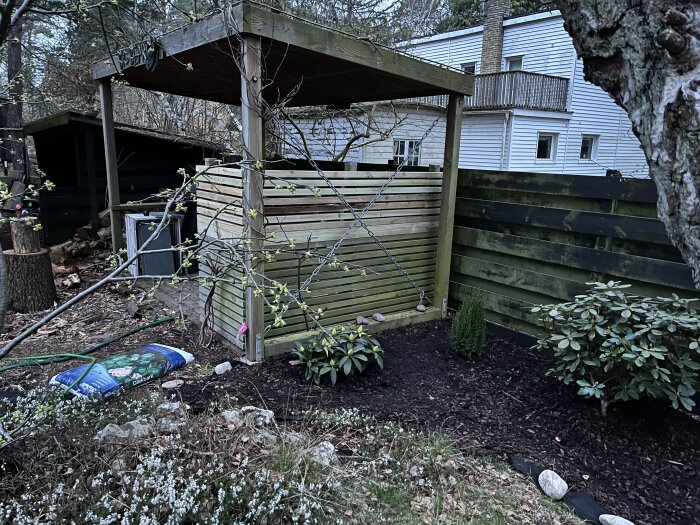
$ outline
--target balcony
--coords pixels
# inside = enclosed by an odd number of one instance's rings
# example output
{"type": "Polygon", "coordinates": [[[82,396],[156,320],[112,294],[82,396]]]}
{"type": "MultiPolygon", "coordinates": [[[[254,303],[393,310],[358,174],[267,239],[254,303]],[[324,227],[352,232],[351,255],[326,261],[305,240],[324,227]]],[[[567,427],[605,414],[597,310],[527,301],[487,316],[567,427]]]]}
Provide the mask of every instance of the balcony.
{"type": "MultiPolygon", "coordinates": [[[[465,97],[465,109],[481,110],[516,109],[528,109],[550,111],[566,111],[569,85],[569,79],[567,78],[524,71],[509,71],[496,73],[475,75],[475,91],[473,97],[465,97]]],[[[406,101],[443,106],[447,104],[447,95],[411,98],[406,101]]]]}

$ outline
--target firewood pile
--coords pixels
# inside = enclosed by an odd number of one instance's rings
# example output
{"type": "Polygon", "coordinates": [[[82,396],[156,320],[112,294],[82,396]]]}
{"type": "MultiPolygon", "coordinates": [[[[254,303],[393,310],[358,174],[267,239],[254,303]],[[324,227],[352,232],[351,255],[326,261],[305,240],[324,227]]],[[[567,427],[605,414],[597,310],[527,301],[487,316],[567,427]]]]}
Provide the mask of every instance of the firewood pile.
{"type": "Polygon", "coordinates": [[[104,250],[111,249],[111,235],[109,213],[107,209],[99,214],[100,224],[101,228],[96,230],[90,225],[83,226],[77,229],[71,240],[65,242],[51,247],[51,259],[54,266],[62,267],[69,266],[71,262],[78,260],[82,260],[104,250]]]}

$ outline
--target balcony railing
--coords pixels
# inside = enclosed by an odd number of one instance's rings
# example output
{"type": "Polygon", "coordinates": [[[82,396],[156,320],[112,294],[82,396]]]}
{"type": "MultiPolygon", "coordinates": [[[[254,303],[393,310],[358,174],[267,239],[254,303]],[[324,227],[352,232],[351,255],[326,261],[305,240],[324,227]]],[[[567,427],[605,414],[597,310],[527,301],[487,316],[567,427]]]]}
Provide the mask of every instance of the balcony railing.
{"type": "MultiPolygon", "coordinates": [[[[470,97],[465,97],[465,109],[512,109],[516,108],[555,111],[567,111],[569,79],[567,78],[522,71],[509,71],[496,73],[475,75],[474,95],[470,97]]],[[[448,95],[420,97],[408,99],[406,101],[443,106],[447,104],[448,95]]]]}

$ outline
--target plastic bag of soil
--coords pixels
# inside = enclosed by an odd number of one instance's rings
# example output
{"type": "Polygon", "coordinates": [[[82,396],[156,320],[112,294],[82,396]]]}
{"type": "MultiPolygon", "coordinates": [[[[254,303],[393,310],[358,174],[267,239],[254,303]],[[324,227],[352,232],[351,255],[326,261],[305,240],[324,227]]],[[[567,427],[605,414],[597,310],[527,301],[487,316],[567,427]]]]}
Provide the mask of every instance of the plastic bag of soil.
{"type": "Polygon", "coordinates": [[[154,343],[143,346],[132,352],[118,355],[90,364],[84,365],[59,373],[50,380],[50,384],[58,386],[78,396],[109,398],[124,390],[162,376],[194,360],[194,356],[184,350],[164,345],[154,343]],[[75,384],[86,371],[86,375],[76,384],[75,384]]]}

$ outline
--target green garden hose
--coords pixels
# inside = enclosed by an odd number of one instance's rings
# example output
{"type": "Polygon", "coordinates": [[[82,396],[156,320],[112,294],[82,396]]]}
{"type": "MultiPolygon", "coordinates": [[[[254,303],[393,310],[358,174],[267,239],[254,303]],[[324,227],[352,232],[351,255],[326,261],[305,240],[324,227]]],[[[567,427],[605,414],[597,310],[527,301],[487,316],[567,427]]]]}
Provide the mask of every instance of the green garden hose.
{"type": "Polygon", "coordinates": [[[21,362],[6,366],[0,368],[0,373],[13,369],[27,366],[44,365],[67,361],[76,358],[81,358],[122,339],[130,336],[143,330],[157,326],[174,320],[174,316],[167,316],[151,323],[135,328],[111,338],[105,341],[76,354],[51,354],[44,356],[27,356],[19,358],[12,358],[6,357],[5,360],[16,360],[21,362]]]}

